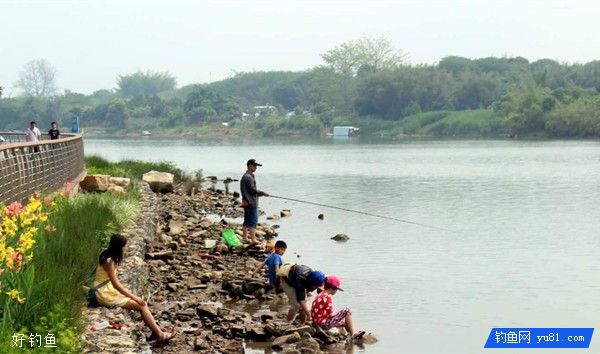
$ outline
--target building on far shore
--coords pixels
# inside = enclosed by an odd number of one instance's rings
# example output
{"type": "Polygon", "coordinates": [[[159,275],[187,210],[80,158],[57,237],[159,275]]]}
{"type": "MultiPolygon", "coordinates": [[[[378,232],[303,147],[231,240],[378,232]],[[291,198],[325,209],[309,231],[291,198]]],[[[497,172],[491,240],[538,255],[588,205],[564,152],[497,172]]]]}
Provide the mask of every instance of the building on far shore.
{"type": "Polygon", "coordinates": [[[335,137],[350,137],[358,135],[359,129],[359,128],[351,126],[334,126],[332,131],[332,135],[335,137]]]}

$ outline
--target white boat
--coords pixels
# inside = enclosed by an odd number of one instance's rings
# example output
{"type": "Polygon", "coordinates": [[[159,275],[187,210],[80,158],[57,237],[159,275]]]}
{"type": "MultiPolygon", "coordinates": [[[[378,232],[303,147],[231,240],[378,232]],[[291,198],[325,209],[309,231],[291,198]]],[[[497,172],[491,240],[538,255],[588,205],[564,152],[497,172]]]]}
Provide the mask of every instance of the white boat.
{"type": "Polygon", "coordinates": [[[142,132],[142,136],[148,136],[152,135],[150,131],[145,130],[143,131],[142,132]]]}

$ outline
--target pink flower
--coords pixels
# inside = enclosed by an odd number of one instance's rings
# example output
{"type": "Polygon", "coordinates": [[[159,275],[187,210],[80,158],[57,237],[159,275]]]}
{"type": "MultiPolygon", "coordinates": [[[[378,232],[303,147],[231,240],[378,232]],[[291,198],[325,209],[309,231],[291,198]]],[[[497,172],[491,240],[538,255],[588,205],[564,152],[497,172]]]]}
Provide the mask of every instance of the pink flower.
{"type": "Polygon", "coordinates": [[[65,195],[67,198],[71,198],[73,191],[71,187],[71,184],[68,180],[66,183],[65,181],[64,187],[65,191],[65,195]]]}
{"type": "Polygon", "coordinates": [[[6,215],[7,217],[11,217],[18,216],[22,210],[23,207],[21,203],[16,202],[12,202],[8,207],[6,211],[6,215]]]}

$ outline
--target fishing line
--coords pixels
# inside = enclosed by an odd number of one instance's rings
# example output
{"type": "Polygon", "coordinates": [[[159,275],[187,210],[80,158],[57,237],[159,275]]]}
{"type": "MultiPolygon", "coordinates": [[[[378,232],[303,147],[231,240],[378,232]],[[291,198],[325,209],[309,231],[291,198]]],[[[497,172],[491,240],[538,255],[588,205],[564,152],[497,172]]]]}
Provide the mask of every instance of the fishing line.
{"type": "Polygon", "coordinates": [[[413,221],[387,216],[371,213],[361,211],[345,208],[329,205],[314,202],[292,198],[284,197],[280,196],[270,195],[271,198],[274,198],[291,201],[308,204],[329,208],[365,215],[385,219],[392,220],[400,222],[405,223],[416,225],[423,227],[440,230],[451,232],[456,232],[456,231],[448,229],[430,225],[425,224],[413,221]]]}

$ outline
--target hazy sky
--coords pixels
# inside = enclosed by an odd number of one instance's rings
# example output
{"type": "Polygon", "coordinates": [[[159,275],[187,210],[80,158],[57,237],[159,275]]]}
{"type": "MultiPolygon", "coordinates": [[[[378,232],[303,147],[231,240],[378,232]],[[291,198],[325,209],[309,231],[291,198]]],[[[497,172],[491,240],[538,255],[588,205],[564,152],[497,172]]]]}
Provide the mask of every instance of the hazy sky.
{"type": "Polygon", "coordinates": [[[103,1],[99,0],[59,1],[0,0],[0,85],[6,86],[5,95],[18,94],[13,87],[24,64],[31,59],[46,58],[58,71],[58,87],[88,94],[99,88],[115,88],[117,75],[142,70],[168,71],[177,77],[178,85],[219,80],[230,76],[236,71],[269,70],[302,70],[321,63],[320,54],[343,42],[366,36],[387,36],[397,47],[409,53],[411,63],[435,63],[447,55],[474,57],[521,55],[531,60],[547,58],[571,62],[585,62],[600,58],[600,1],[521,1],[505,0],[443,1],[306,1],[279,0],[267,1],[128,1],[103,1]]]}

